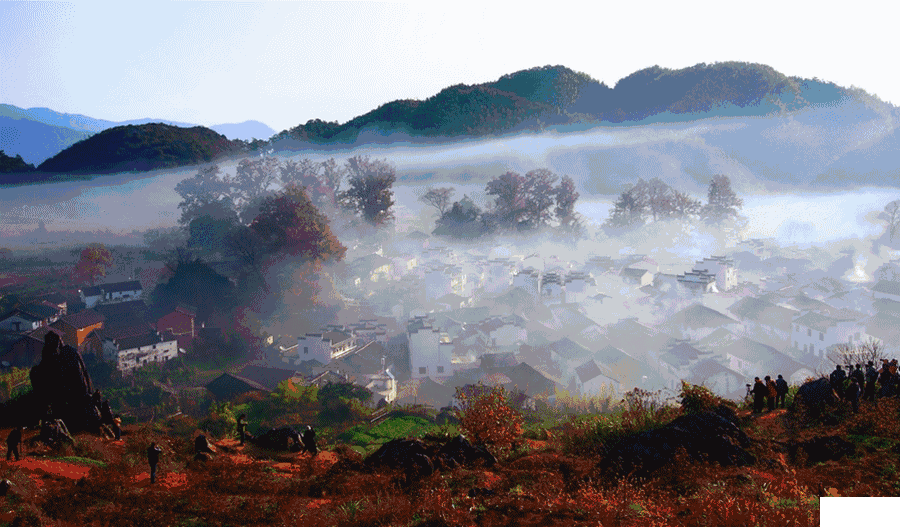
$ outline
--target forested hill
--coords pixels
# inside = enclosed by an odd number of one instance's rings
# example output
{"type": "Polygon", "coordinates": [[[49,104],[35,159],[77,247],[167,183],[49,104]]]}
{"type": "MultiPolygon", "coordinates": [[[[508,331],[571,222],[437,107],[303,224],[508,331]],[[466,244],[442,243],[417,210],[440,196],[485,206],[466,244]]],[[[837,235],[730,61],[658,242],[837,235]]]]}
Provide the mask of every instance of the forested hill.
{"type": "Polygon", "coordinates": [[[426,138],[475,137],[522,130],[538,130],[555,126],[659,122],[688,120],[719,115],[764,115],[782,110],[798,109],[815,104],[835,103],[850,95],[850,90],[823,81],[788,77],[765,65],[736,62],[726,62],[674,70],[656,66],[638,71],[622,79],[612,88],[586,75],[561,66],[543,66],[506,75],[494,82],[476,85],[454,85],[425,100],[400,100],[391,102],[343,124],[314,120],[277,134],[273,139],[292,139],[317,143],[367,141],[395,132],[426,138]],[[370,136],[359,137],[364,132],[375,132],[370,136]]]}
{"type": "Polygon", "coordinates": [[[119,126],[105,130],[75,144],[37,166],[38,172],[55,173],[104,173],[126,171],[143,171],[202,163],[218,157],[239,151],[243,144],[239,141],[230,141],[224,136],[204,127],[183,128],[159,123],[119,126]]]}

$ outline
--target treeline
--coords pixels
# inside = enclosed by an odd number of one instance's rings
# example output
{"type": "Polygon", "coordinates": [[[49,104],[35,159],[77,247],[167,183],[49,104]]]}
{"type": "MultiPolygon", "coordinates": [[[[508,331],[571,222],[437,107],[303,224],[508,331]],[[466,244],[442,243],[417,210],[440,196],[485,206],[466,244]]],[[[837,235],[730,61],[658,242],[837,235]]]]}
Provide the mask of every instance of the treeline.
{"type": "Polygon", "coordinates": [[[724,175],[714,175],[708,189],[708,201],[705,205],[688,195],[676,190],[656,177],[648,181],[639,179],[637,184],[627,186],[617,199],[604,226],[615,229],[638,227],[650,221],[674,220],[683,221],[692,221],[701,220],[710,224],[720,224],[726,221],[737,219],[744,202],[732,191],[730,179],[724,175]]]}
{"type": "Polygon", "coordinates": [[[2,150],[0,150],[0,173],[24,173],[33,172],[35,169],[35,165],[26,163],[19,153],[14,157],[10,157],[2,150]]]}
{"type": "Polygon", "coordinates": [[[247,149],[249,145],[242,141],[232,141],[208,128],[202,127],[183,128],[159,123],[113,127],[80,141],[40,164],[37,169],[41,172],[56,173],[64,172],[71,173],[104,173],[124,171],[146,171],[208,162],[223,155],[236,154],[247,149]]]}
{"type": "Polygon", "coordinates": [[[582,226],[581,218],[573,211],[579,194],[575,189],[574,180],[564,175],[557,186],[558,175],[545,168],[529,171],[524,175],[510,171],[488,182],[485,189],[486,196],[494,196],[492,207],[484,211],[467,196],[451,204],[454,189],[449,187],[439,188],[430,187],[419,199],[435,207],[440,215],[433,234],[469,239],[499,232],[522,232],[535,231],[553,225],[562,232],[572,234],[579,232],[582,226]]]}

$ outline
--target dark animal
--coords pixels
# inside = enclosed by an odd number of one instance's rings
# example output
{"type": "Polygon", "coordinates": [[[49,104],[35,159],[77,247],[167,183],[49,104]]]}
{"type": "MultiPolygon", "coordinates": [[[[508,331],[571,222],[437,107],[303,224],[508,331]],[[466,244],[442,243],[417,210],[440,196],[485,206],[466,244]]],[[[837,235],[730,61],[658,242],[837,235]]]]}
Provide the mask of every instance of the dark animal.
{"type": "Polygon", "coordinates": [[[670,462],[678,450],[683,448],[691,459],[714,461],[720,464],[742,466],[753,464],[756,458],[744,449],[750,445],[749,437],[737,426],[737,418],[729,408],[722,406],[715,410],[681,416],[661,428],[631,435],[608,448],[599,465],[600,472],[611,475],[615,479],[628,475],[646,477],[670,462]]]}
{"type": "Polygon", "coordinates": [[[470,464],[478,460],[482,460],[486,466],[490,467],[496,464],[496,458],[482,445],[473,446],[464,436],[460,434],[450,441],[444,444],[437,452],[437,456],[448,465],[452,467],[470,464]]]}
{"type": "Polygon", "coordinates": [[[396,439],[386,443],[366,459],[364,464],[371,468],[402,469],[406,476],[406,486],[411,485],[416,480],[433,474],[435,469],[429,450],[422,441],[415,439],[396,439]]]}
{"type": "Polygon", "coordinates": [[[798,443],[794,443],[789,446],[789,452],[792,460],[795,460],[799,451],[803,451],[806,455],[806,461],[807,465],[833,460],[838,460],[846,456],[853,455],[856,451],[856,445],[837,436],[819,436],[812,439],[798,443]]]}
{"type": "Polygon", "coordinates": [[[304,450],[309,453],[313,456],[316,456],[318,452],[315,436],[315,431],[309,426],[307,426],[303,433],[301,438],[304,450]]]}
{"type": "Polygon", "coordinates": [[[299,452],[302,448],[300,434],[290,427],[282,427],[277,429],[270,429],[265,433],[250,439],[253,444],[261,448],[272,450],[288,450],[292,452],[299,452]]]}
{"type": "Polygon", "coordinates": [[[196,454],[205,453],[211,455],[215,453],[214,449],[213,449],[205,435],[199,435],[195,438],[194,449],[196,454]]]}
{"type": "Polygon", "coordinates": [[[839,401],[839,397],[830,383],[825,377],[807,382],[800,386],[794,400],[794,408],[795,410],[800,402],[812,418],[820,416],[827,406],[831,406],[835,404],[839,401]]]}

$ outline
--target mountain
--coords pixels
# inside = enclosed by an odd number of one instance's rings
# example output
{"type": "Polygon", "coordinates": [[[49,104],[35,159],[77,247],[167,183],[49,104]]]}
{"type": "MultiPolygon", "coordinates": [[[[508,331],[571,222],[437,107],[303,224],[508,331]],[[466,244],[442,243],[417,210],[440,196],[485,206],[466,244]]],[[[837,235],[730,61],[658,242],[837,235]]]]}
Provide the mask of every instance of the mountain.
{"type": "Polygon", "coordinates": [[[60,151],[92,135],[92,132],[82,131],[64,127],[51,125],[23,118],[16,118],[5,115],[0,115],[0,149],[14,155],[20,155],[27,163],[39,164],[60,151]]]}
{"type": "Polygon", "coordinates": [[[254,139],[266,140],[273,136],[277,132],[262,122],[253,120],[249,120],[241,123],[229,123],[210,126],[212,130],[233,140],[238,139],[246,141],[250,141],[254,139]]]}
{"type": "Polygon", "coordinates": [[[785,111],[838,103],[850,97],[851,91],[823,81],[788,77],[765,65],[739,62],[726,62],[674,70],[655,66],[638,71],[622,79],[612,88],[586,75],[562,66],[548,66],[515,72],[490,83],[452,86],[425,100],[400,100],[391,102],[343,124],[314,120],[282,132],[272,139],[319,143],[395,141],[385,137],[391,134],[407,135],[410,139],[476,137],[525,130],[566,129],[615,124],[642,124],[683,121],[716,116],[760,116],[785,111]]]}
{"type": "Polygon", "coordinates": [[[69,128],[75,130],[94,133],[118,126],[158,123],[162,123],[182,127],[194,127],[198,124],[148,118],[117,122],[94,118],[78,114],[72,114],[57,112],[48,108],[39,107],[26,109],[19,108],[12,105],[0,104],[0,117],[10,117],[16,119],[25,119],[59,127],[69,128]]]}
{"type": "Polygon", "coordinates": [[[184,128],[160,123],[119,126],[102,131],[64,150],[38,166],[38,172],[61,173],[104,173],[126,171],[143,171],[208,162],[217,157],[237,151],[242,146],[205,127],[184,128]]]}

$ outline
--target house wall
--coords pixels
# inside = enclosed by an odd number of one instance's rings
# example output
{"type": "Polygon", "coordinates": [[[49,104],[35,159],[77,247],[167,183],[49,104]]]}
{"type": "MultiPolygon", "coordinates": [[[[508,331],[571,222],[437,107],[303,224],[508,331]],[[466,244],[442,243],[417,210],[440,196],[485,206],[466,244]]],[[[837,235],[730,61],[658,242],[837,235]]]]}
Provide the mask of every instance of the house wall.
{"type": "Polygon", "coordinates": [[[42,326],[41,321],[29,321],[17,315],[14,315],[0,322],[0,330],[19,332],[33,331],[42,326]]]}
{"type": "Polygon", "coordinates": [[[443,377],[452,375],[454,369],[451,360],[453,344],[449,342],[442,342],[440,330],[432,328],[424,328],[409,333],[409,348],[412,378],[417,379],[428,377],[443,377]]]}
{"type": "Polygon", "coordinates": [[[166,341],[146,346],[124,350],[118,350],[115,344],[110,340],[104,340],[103,345],[103,350],[104,358],[115,362],[119,371],[128,372],[151,362],[165,362],[178,356],[178,345],[176,340],[166,341]]]}
{"type": "Polygon", "coordinates": [[[195,330],[194,317],[188,314],[177,311],[173,311],[159,319],[156,326],[156,330],[160,332],[168,331],[174,335],[178,342],[178,347],[186,349],[190,349],[195,336],[195,330]]]}
{"type": "Polygon", "coordinates": [[[840,322],[834,326],[827,328],[824,332],[796,323],[792,324],[794,330],[791,334],[791,347],[800,351],[806,351],[813,348],[815,356],[823,356],[825,350],[832,346],[840,344],[848,344],[852,345],[866,342],[871,336],[867,334],[864,327],[854,321],[840,322]]]}
{"type": "Polygon", "coordinates": [[[306,335],[298,338],[297,359],[297,364],[304,361],[313,360],[317,360],[323,364],[328,364],[331,360],[332,356],[330,343],[323,341],[322,335],[306,335]]]}

